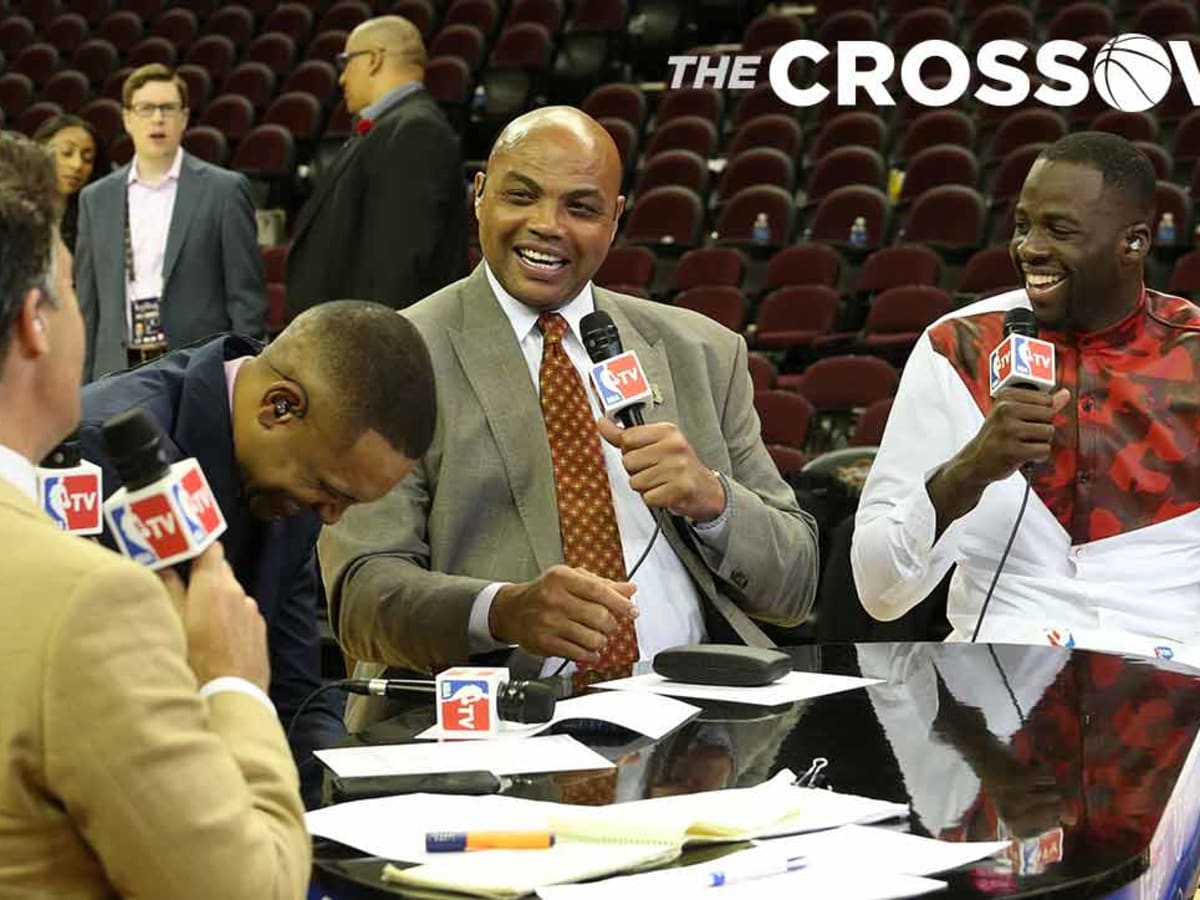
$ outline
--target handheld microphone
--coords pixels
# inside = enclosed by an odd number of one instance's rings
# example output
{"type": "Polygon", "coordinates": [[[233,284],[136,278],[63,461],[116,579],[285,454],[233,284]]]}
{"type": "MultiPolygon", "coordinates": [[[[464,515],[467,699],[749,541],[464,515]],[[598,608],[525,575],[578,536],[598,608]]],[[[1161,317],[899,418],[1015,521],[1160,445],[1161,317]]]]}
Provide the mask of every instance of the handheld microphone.
{"type": "Polygon", "coordinates": [[[653,396],[647,378],[634,351],[624,351],[617,328],[607,312],[597,310],[583,317],[580,324],[582,338],[593,365],[589,373],[606,416],[616,416],[627,428],[644,424],[641,410],[642,405],[653,396]]]}
{"type": "Polygon", "coordinates": [[[163,433],[159,425],[145,410],[134,408],[111,418],[102,427],[102,440],[106,454],[123,484],[103,505],[104,514],[118,549],[128,558],[156,570],[195,558],[215,542],[226,529],[225,520],[198,463],[192,457],[169,465],[162,444],[163,433]]]}
{"type": "MultiPolygon", "coordinates": [[[[548,685],[539,681],[499,681],[495,695],[496,707],[499,720],[521,723],[546,723],[553,718],[556,704],[555,691],[548,685]]],[[[341,685],[347,692],[361,695],[395,697],[410,693],[437,694],[437,683],[433,681],[402,679],[375,678],[371,679],[351,679],[343,681],[341,685]]]]}
{"type": "Polygon", "coordinates": [[[994,397],[1001,388],[1013,386],[1052,391],[1056,383],[1055,347],[1052,343],[1038,338],[1036,320],[1031,310],[1019,306],[1005,313],[1003,331],[1004,338],[989,356],[989,379],[990,395],[994,397]]]}
{"type": "Polygon", "coordinates": [[[81,535],[95,535],[103,532],[102,506],[102,473],[99,466],[82,459],[78,432],[74,432],[49,454],[36,469],[39,504],[50,518],[66,532],[81,535]]]}

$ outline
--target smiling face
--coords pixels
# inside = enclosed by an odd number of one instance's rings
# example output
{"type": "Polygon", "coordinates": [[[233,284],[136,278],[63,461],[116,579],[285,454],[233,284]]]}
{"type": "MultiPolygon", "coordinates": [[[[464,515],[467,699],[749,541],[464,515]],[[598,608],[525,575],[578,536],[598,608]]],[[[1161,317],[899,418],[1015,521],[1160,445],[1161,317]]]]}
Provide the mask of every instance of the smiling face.
{"type": "Polygon", "coordinates": [[[625,199],[619,196],[620,162],[610,138],[596,122],[578,112],[548,110],[510,124],[508,140],[503,135],[484,173],[476,176],[476,211],[483,254],[493,274],[513,297],[538,310],[555,309],[574,298],[602,264],[613,239],[625,199]]]}
{"type": "Polygon", "coordinates": [[[1141,277],[1141,253],[1131,251],[1132,238],[1141,236],[1143,246],[1149,247],[1148,228],[1123,192],[1105,184],[1100,170],[1085,164],[1039,159],[1028,174],[1017,204],[1010,250],[1039,323],[1050,328],[1090,332],[1118,322],[1132,309],[1141,277]]]}

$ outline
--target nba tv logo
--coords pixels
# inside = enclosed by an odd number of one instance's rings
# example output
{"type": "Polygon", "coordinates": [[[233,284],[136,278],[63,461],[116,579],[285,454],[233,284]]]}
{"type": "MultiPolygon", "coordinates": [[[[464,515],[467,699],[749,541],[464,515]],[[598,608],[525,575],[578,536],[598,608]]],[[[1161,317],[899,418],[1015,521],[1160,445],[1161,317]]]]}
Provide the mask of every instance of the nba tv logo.
{"type": "MultiPolygon", "coordinates": [[[[1060,108],[1080,106],[1093,88],[1108,105],[1121,111],[1142,112],[1159,105],[1176,79],[1184,85],[1193,106],[1200,106],[1200,69],[1190,43],[1179,39],[1161,42],[1142,34],[1125,33],[1111,38],[1098,50],[1089,72],[1085,59],[1089,48],[1074,40],[1050,40],[1034,51],[1036,73],[1043,82],[1036,87],[1022,62],[1032,49],[1021,41],[1005,39],[987,42],[980,47],[973,62],[959,45],[943,40],[921,41],[906,52],[898,64],[893,48],[879,41],[841,41],[836,46],[836,84],[794,83],[794,64],[802,60],[814,66],[828,57],[832,50],[813,40],[794,40],[780,46],[770,58],[767,75],[774,93],[792,107],[814,107],[833,95],[839,106],[857,106],[862,92],[877,107],[894,106],[897,101],[888,83],[897,80],[904,93],[923,106],[942,107],[958,102],[974,83],[978,85],[971,96],[984,105],[1012,108],[1026,101],[1031,93],[1039,103],[1060,108]],[[934,59],[944,62],[949,78],[927,79],[921,68],[934,59]]],[[[760,56],[708,56],[682,55],[669,57],[669,88],[708,87],[748,90],[756,86],[765,59],[760,56]]]]}
{"type": "Polygon", "coordinates": [[[651,399],[652,392],[634,351],[626,351],[593,366],[591,370],[592,381],[595,385],[605,412],[610,413],[651,399]]]}
{"type": "Polygon", "coordinates": [[[487,681],[468,679],[451,679],[443,682],[440,686],[440,697],[442,730],[447,731],[476,732],[489,730],[491,726],[490,718],[489,685],[487,681]]]}

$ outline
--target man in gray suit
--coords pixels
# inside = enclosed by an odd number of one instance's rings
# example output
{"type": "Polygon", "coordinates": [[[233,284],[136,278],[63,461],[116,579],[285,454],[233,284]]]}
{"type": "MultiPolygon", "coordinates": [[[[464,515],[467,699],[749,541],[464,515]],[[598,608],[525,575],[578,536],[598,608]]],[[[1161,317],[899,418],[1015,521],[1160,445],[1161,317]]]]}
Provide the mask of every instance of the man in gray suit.
{"type": "MultiPolygon", "coordinates": [[[[784,624],[799,623],[811,609],[817,577],[816,529],[778,473],[761,441],[743,339],[701,315],[594,288],[591,281],[615,235],[624,200],[619,194],[621,162],[611,138],[598,123],[574,108],[537,109],[507,126],[474,186],[485,265],[405,311],[429,344],[438,388],[438,421],[431,449],[418,468],[383,500],[349,511],[341,524],[324,530],[319,547],[335,633],[363,677],[394,666],[434,671],[482,652],[515,646],[508,663],[514,677],[532,677],[573,663],[586,673],[620,656],[624,665],[677,644],[730,637],[728,626],[747,642],[764,637],[747,616],[784,624]],[[580,319],[594,310],[608,312],[628,350],[636,351],[654,394],[643,425],[622,429],[600,416],[595,396],[584,387],[590,364],[580,336],[580,319]],[[627,574],[655,536],[654,511],[665,525],[632,583],[627,574]],[[616,565],[593,565],[597,547],[615,541],[616,565]],[[598,476],[600,493],[580,492],[580,485],[598,476]],[[637,638],[630,655],[621,649],[631,632],[637,638]]],[[[389,713],[384,702],[351,703],[347,723],[355,730],[389,713]]]]}
{"type": "Polygon", "coordinates": [[[200,161],[182,150],[181,139],[188,117],[187,85],[165,65],[144,65],[130,74],[123,85],[124,125],[134,144],[134,161],[83,190],[80,198],[75,276],[87,336],[86,380],[157,358],[166,352],[228,330],[259,339],[265,334],[266,302],[261,258],[257,244],[253,205],[247,178],[200,161]]]}

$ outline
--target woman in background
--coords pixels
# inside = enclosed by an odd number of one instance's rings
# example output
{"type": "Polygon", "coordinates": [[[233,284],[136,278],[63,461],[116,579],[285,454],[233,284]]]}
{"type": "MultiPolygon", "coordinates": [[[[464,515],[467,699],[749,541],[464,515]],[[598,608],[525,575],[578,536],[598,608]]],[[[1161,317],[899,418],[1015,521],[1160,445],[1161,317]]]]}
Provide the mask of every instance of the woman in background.
{"type": "Polygon", "coordinates": [[[35,132],[32,139],[46,146],[53,152],[56,163],[58,189],[63,211],[60,227],[62,238],[66,246],[73,251],[76,237],[78,208],[78,193],[90,180],[95,168],[97,153],[97,143],[91,126],[82,119],[74,115],[64,114],[47,119],[35,132]]]}

